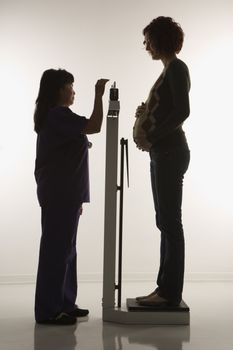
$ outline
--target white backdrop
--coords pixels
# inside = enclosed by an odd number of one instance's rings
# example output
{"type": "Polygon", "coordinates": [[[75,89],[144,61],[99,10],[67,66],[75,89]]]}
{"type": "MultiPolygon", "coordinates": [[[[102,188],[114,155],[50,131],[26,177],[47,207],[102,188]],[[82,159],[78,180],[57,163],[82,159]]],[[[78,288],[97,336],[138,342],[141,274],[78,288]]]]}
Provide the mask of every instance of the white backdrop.
{"type": "MultiPolygon", "coordinates": [[[[95,80],[101,77],[116,80],[120,90],[121,109],[120,116],[120,137],[129,138],[130,164],[130,188],[125,193],[125,205],[123,265],[124,277],[132,280],[153,278],[157,270],[159,255],[159,233],[155,226],[149,172],[149,155],[137,150],[132,141],[132,130],[135,108],[147,97],[148,91],[163,68],[161,62],[154,62],[143,48],[142,29],[155,17],[160,15],[171,16],[182,25],[185,35],[184,47],[179,57],[188,64],[192,78],[191,101],[191,114],[184,127],[191,149],[191,164],[185,179],[183,210],[183,217],[186,239],[186,279],[233,279],[233,257],[232,250],[233,236],[232,201],[233,196],[232,181],[232,119],[233,5],[232,0],[165,0],[161,1],[151,0],[138,1],[132,0],[98,0],[94,1],[62,0],[0,0],[0,40],[1,46],[0,63],[0,97],[1,101],[0,128],[0,282],[25,281],[33,280],[36,272],[40,234],[40,209],[37,203],[35,182],[33,177],[36,135],[33,131],[32,115],[42,72],[49,68],[64,68],[72,72],[75,78],[76,101],[72,109],[82,115],[90,116],[92,110],[95,80]]],[[[90,152],[91,192],[91,204],[84,205],[84,212],[78,232],[79,268],[80,279],[102,279],[103,247],[104,196],[106,121],[100,134],[89,138],[94,145],[90,152]]],[[[108,105],[109,84],[104,98],[105,112],[108,105]]]]}

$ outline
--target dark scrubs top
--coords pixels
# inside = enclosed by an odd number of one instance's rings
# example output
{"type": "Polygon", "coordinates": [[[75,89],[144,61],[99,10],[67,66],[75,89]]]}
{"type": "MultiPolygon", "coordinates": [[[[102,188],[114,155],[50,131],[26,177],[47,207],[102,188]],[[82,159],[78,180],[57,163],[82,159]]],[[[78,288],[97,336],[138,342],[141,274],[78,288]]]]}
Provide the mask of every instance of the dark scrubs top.
{"type": "Polygon", "coordinates": [[[74,113],[67,107],[55,107],[49,111],[46,124],[39,134],[37,140],[37,151],[35,169],[35,177],[37,184],[37,193],[40,206],[55,205],[79,205],[84,202],[89,202],[89,181],[88,158],[88,140],[83,131],[87,124],[88,120],[74,113]]]}

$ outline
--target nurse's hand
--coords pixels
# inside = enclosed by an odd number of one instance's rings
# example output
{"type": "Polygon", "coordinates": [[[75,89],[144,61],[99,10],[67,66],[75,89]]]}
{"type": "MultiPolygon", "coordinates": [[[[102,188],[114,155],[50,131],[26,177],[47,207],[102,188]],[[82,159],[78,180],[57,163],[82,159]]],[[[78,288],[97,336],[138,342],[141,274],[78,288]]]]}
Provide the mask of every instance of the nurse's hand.
{"type": "Polygon", "coordinates": [[[95,87],[95,91],[96,95],[97,95],[102,97],[104,93],[105,89],[105,87],[106,83],[110,80],[108,79],[99,79],[96,83],[95,87]]]}

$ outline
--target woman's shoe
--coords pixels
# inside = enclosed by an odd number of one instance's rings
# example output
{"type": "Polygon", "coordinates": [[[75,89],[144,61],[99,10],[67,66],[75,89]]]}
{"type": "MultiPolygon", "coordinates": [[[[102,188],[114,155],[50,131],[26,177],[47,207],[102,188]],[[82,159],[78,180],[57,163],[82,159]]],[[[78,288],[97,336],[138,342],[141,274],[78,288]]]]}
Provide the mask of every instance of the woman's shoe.
{"type": "Polygon", "coordinates": [[[76,323],[77,321],[76,317],[70,315],[66,313],[60,313],[57,317],[46,320],[41,321],[37,321],[38,324],[53,325],[61,325],[59,326],[66,325],[72,325],[76,323]]]}
{"type": "Polygon", "coordinates": [[[143,300],[151,297],[155,295],[156,295],[158,288],[155,288],[157,289],[148,295],[146,296],[140,296],[135,298],[137,302],[140,302],[138,301],[143,300]]]}
{"type": "Polygon", "coordinates": [[[143,306],[147,306],[160,307],[167,306],[169,305],[169,301],[168,300],[164,298],[159,296],[158,294],[155,294],[151,296],[144,299],[142,299],[138,301],[139,305],[143,306]]]}
{"type": "Polygon", "coordinates": [[[89,310],[85,309],[77,308],[71,312],[68,313],[69,315],[77,318],[78,317],[84,317],[88,315],[89,314],[89,310]]]}

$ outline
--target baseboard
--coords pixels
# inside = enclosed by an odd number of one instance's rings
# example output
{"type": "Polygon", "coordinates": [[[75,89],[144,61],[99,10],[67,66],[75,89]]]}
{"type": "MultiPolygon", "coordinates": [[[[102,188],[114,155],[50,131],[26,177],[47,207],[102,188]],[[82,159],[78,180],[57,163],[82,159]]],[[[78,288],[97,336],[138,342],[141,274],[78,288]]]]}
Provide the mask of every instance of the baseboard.
{"type": "MultiPolygon", "coordinates": [[[[222,282],[220,281],[227,282],[233,282],[233,272],[228,273],[222,272],[218,273],[206,272],[202,273],[192,272],[188,272],[186,273],[185,274],[185,281],[190,282],[222,282]]],[[[125,273],[127,274],[123,274],[123,280],[126,282],[138,282],[142,281],[147,282],[151,282],[155,281],[156,277],[156,273],[125,273]]]]}
{"type": "Polygon", "coordinates": [[[36,275],[0,275],[0,285],[4,285],[19,284],[35,284],[36,277],[34,276],[36,275]]]}
{"type": "MultiPolygon", "coordinates": [[[[233,282],[233,272],[227,273],[223,272],[217,273],[210,273],[206,272],[202,273],[191,272],[185,274],[185,281],[190,282],[233,282]]],[[[0,275],[0,285],[23,284],[35,284],[36,279],[36,275],[0,275]]],[[[127,283],[128,282],[152,282],[156,279],[155,273],[124,273],[123,276],[123,281],[127,283]]],[[[103,273],[79,273],[79,283],[102,283],[103,279],[103,273]]]]}

